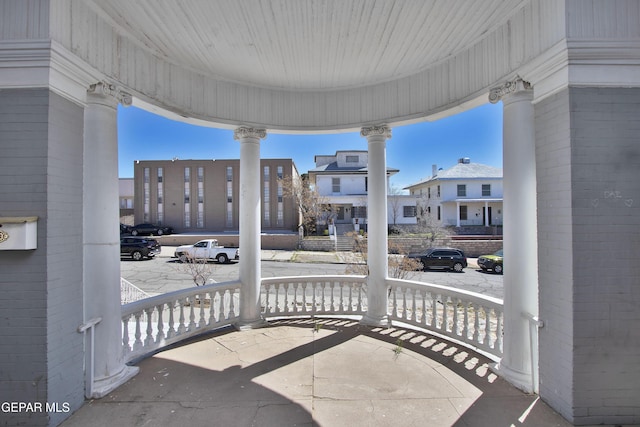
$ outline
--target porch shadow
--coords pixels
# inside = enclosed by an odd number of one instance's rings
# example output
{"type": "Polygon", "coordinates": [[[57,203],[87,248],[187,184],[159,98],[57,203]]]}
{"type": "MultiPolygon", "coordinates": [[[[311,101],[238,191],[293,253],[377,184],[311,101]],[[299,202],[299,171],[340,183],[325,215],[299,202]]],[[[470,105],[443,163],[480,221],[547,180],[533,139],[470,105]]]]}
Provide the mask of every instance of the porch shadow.
{"type": "Polygon", "coordinates": [[[493,374],[488,368],[489,360],[480,355],[425,333],[399,328],[373,328],[360,325],[356,321],[331,319],[288,319],[271,322],[271,327],[243,332],[225,330],[199,337],[140,361],[140,375],[102,399],[90,401],[62,425],[66,427],[84,426],[139,425],[170,426],[178,425],[207,426],[449,426],[566,426],[570,425],[541,402],[536,402],[528,416],[522,417],[537,397],[523,394],[493,374]]]}

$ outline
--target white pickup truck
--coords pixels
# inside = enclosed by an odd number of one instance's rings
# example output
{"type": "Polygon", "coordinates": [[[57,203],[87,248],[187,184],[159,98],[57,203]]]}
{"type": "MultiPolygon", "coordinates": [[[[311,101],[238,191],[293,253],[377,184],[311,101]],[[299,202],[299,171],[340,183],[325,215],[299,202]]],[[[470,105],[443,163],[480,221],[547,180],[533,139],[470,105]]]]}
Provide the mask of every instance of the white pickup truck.
{"type": "Polygon", "coordinates": [[[189,259],[195,259],[216,260],[220,263],[226,263],[232,260],[239,260],[239,248],[219,246],[217,239],[207,239],[196,242],[194,245],[187,245],[179,246],[175,251],[174,257],[179,259],[182,263],[189,259]]]}

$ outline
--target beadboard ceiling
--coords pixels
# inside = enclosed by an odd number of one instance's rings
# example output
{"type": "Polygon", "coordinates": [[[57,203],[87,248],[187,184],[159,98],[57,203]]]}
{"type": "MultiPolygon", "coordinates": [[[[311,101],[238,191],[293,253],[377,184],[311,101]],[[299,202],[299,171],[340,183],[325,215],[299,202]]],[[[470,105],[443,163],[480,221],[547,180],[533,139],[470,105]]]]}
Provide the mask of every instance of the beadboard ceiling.
{"type": "Polygon", "coordinates": [[[121,34],[163,59],[211,77],[257,87],[296,91],[314,91],[356,88],[385,82],[415,74],[462,51],[505,22],[527,0],[202,0],[93,0],[93,8],[107,16],[121,34]]]}

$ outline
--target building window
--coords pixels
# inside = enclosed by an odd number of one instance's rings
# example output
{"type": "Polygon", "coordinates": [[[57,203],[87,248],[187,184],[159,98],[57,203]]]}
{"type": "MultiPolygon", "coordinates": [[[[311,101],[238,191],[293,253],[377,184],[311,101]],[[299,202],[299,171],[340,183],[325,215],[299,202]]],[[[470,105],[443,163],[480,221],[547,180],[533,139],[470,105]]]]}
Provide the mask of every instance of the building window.
{"type": "Polygon", "coordinates": [[[491,196],[491,185],[489,184],[483,184],[482,187],[482,196],[485,197],[491,196]]]}
{"type": "Polygon", "coordinates": [[[464,184],[458,184],[457,187],[457,196],[460,197],[466,197],[466,185],[464,184]]]}
{"type": "Polygon", "coordinates": [[[403,206],[403,217],[407,218],[412,217],[416,217],[416,207],[414,206],[403,206]]]}
{"type": "Polygon", "coordinates": [[[340,178],[332,178],[332,192],[335,193],[340,193],[340,178]]]}
{"type": "Polygon", "coordinates": [[[263,206],[264,204],[263,213],[264,225],[268,227],[271,225],[270,218],[270,166],[264,166],[263,171],[263,206]]]}
{"type": "Polygon", "coordinates": [[[143,171],[143,222],[149,222],[150,220],[150,168],[144,168],[143,171]]]}
{"type": "Polygon", "coordinates": [[[438,185],[437,188],[437,198],[440,198],[441,196],[441,192],[440,185],[438,185]]]}
{"type": "Polygon", "coordinates": [[[437,206],[437,220],[440,221],[441,219],[441,206],[437,206]]]}
{"type": "Polygon", "coordinates": [[[427,190],[427,198],[430,199],[431,197],[431,187],[428,187],[427,190]]]}
{"type": "Polygon", "coordinates": [[[277,166],[277,177],[279,180],[283,179],[283,166],[277,166]]]}
{"type": "Polygon", "coordinates": [[[354,219],[355,218],[367,218],[367,210],[366,206],[353,206],[352,211],[354,219]]]}
{"type": "Polygon", "coordinates": [[[467,220],[468,218],[468,210],[466,205],[461,205],[460,208],[460,220],[467,220]]]}
{"type": "Polygon", "coordinates": [[[187,228],[191,227],[190,214],[190,168],[185,166],[184,171],[184,226],[187,228]]]}
{"type": "Polygon", "coordinates": [[[369,177],[365,176],[365,192],[368,192],[368,178],[369,177]]]}
{"type": "Polygon", "coordinates": [[[163,200],[164,187],[163,184],[163,168],[159,167],[157,171],[157,223],[161,225],[163,224],[164,217],[163,200]]]}
{"type": "Polygon", "coordinates": [[[197,177],[198,205],[196,227],[199,228],[204,228],[204,167],[197,167],[197,177]]]}
{"type": "Polygon", "coordinates": [[[359,156],[355,155],[347,155],[346,158],[346,162],[349,163],[358,163],[359,161],[359,156]]]}
{"type": "Polygon", "coordinates": [[[233,227],[233,168],[229,166],[226,170],[226,177],[227,181],[226,192],[227,203],[226,216],[226,220],[225,222],[227,227],[233,227]]]}

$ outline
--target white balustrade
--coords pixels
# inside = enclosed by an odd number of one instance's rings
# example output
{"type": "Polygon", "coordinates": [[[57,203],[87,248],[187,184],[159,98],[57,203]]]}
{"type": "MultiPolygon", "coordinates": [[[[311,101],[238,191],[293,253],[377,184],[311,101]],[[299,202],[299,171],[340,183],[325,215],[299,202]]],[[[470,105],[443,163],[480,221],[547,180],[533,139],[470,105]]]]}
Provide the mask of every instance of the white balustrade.
{"type": "MultiPolygon", "coordinates": [[[[123,336],[123,350],[127,361],[198,334],[239,323],[240,281],[234,281],[191,288],[149,298],[122,306],[123,336]]],[[[483,352],[497,361],[502,357],[503,321],[503,304],[502,300],[462,290],[420,282],[394,279],[386,279],[389,290],[389,304],[388,311],[390,320],[427,330],[483,352]]],[[[367,287],[366,276],[296,276],[290,277],[262,278],[261,283],[261,314],[266,320],[285,317],[346,316],[363,316],[367,311],[367,287]]]]}

